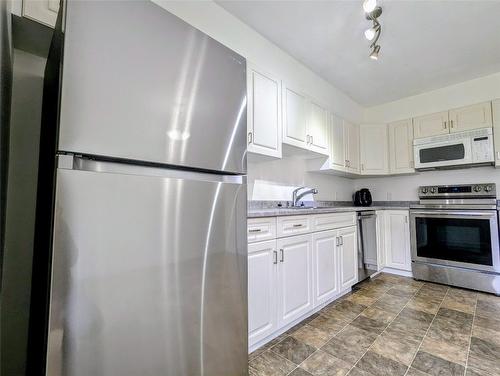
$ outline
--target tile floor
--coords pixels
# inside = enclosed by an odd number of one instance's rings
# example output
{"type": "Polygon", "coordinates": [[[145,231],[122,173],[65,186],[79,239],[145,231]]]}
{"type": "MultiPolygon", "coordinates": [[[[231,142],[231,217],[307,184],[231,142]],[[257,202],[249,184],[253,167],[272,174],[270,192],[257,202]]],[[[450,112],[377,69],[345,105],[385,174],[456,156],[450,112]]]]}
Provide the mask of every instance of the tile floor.
{"type": "Polygon", "coordinates": [[[334,302],[261,348],[249,355],[249,376],[309,376],[313,375],[388,376],[394,375],[419,376],[431,375],[440,376],[485,376],[500,375],[500,297],[436,284],[419,282],[409,278],[383,274],[361,284],[351,293],[334,302]]]}

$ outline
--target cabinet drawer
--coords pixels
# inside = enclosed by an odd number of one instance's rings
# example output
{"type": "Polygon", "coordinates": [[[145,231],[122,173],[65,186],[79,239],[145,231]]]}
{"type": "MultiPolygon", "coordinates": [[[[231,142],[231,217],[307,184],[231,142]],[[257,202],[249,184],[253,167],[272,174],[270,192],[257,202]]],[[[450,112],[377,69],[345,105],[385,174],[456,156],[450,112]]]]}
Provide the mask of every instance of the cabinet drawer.
{"type": "Polygon", "coordinates": [[[356,225],[356,212],[349,212],[347,213],[336,213],[315,215],[312,220],[313,220],[313,227],[314,231],[321,231],[339,228],[352,226],[356,225]]]}
{"type": "Polygon", "coordinates": [[[305,216],[297,216],[277,217],[277,231],[278,237],[284,237],[294,235],[303,234],[307,233],[312,232],[311,219],[312,216],[303,215],[305,216]]]}
{"type": "Polygon", "coordinates": [[[248,219],[247,229],[248,235],[248,242],[250,243],[267,240],[274,239],[276,238],[276,217],[267,217],[265,218],[256,218],[248,219]]]}

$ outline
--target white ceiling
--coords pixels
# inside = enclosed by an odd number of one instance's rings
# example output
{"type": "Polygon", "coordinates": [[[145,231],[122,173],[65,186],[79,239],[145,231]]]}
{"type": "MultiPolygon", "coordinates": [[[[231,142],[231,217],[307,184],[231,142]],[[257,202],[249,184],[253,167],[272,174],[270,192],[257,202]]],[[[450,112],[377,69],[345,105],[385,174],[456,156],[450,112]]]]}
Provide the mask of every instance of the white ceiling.
{"type": "Polygon", "coordinates": [[[362,9],[362,1],[239,1],[215,0],[218,4],[283,49],[362,105],[372,106],[483,76],[500,71],[500,0],[482,1],[478,0],[464,1],[453,0],[447,1],[402,1],[378,0],[384,11],[381,17],[382,30],[380,59],[376,62],[369,59],[369,42],[364,38],[363,31],[369,26],[362,9]]]}

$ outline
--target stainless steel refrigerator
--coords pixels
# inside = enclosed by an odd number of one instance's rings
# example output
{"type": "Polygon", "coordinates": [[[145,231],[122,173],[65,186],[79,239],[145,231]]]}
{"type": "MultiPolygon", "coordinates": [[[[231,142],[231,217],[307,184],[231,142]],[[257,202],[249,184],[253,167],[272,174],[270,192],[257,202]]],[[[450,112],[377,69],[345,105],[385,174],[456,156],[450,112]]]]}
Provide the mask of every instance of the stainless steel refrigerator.
{"type": "Polygon", "coordinates": [[[51,255],[47,259],[51,271],[46,344],[46,376],[137,376],[182,375],[231,376],[247,374],[246,164],[246,62],[243,57],[149,1],[70,1],[66,3],[65,24],[61,34],[61,64],[51,63],[59,70],[54,187],[52,224],[51,255]]]}

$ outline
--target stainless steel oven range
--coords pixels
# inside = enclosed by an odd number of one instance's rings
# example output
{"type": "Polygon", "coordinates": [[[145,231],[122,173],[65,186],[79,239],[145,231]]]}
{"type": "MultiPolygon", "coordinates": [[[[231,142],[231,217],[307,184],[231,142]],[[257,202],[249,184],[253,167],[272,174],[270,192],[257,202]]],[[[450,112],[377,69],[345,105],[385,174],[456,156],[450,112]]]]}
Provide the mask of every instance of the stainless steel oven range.
{"type": "Polygon", "coordinates": [[[412,265],[413,276],[418,279],[441,283],[493,293],[500,295],[500,259],[498,219],[495,183],[485,184],[451,185],[441,186],[419,186],[419,204],[410,206],[410,221],[412,265]]]}

